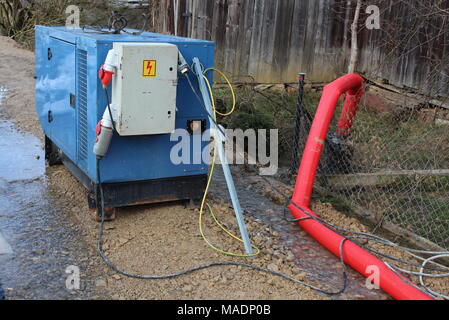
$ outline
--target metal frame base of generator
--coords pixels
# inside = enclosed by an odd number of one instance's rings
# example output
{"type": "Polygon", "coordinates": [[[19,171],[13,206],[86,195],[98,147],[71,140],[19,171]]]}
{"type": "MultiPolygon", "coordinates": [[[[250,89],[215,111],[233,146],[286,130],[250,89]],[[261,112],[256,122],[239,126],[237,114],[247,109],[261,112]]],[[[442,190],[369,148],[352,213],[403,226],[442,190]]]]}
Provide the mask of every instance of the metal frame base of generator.
{"type": "MultiPolygon", "coordinates": [[[[115,218],[115,209],[121,207],[181,201],[189,202],[189,206],[196,207],[203,196],[207,183],[207,175],[198,175],[194,176],[189,176],[151,180],[137,181],[114,183],[106,183],[102,184],[106,216],[106,220],[111,220],[115,218]]],[[[75,177],[86,187],[89,192],[87,198],[89,209],[95,211],[97,220],[101,219],[101,214],[98,210],[100,201],[100,194],[99,185],[95,183],[75,164],[56,147],[48,137],[45,137],[45,155],[48,165],[64,164],[75,177]]]]}

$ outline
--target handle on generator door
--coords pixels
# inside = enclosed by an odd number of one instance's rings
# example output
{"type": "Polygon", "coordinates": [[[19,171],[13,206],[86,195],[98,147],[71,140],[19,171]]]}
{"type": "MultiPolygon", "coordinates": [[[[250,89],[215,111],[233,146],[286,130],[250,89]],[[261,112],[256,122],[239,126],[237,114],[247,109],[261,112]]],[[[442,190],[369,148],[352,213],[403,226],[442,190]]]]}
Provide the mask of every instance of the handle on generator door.
{"type": "Polygon", "coordinates": [[[340,96],[346,93],[346,97],[340,118],[338,122],[336,131],[339,136],[344,137],[348,135],[356,115],[359,102],[364,92],[363,84],[365,79],[356,74],[347,74],[324,87],[322,96],[312,125],[301,163],[291,203],[288,207],[295,219],[305,219],[298,221],[299,225],[316,240],[335,255],[341,258],[350,266],[366,277],[372,276],[373,266],[379,271],[380,288],[397,300],[431,300],[432,298],[414,286],[404,277],[397,274],[379,259],[339,234],[330,229],[317,220],[309,218],[318,216],[310,208],[310,204],[315,178],[329,128],[332,119],[340,96]]]}

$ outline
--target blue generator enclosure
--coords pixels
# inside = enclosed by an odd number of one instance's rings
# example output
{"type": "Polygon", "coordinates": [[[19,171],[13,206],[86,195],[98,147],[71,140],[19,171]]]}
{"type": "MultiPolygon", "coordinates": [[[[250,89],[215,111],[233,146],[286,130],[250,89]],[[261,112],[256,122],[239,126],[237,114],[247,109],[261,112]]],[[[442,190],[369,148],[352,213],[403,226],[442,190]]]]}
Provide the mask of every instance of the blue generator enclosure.
{"type": "MultiPolygon", "coordinates": [[[[98,193],[98,172],[105,192],[105,207],[118,207],[138,204],[182,200],[196,201],[201,198],[207,181],[208,165],[202,158],[198,163],[198,148],[193,147],[198,127],[202,133],[210,127],[210,121],[205,107],[195,94],[194,90],[199,91],[196,75],[190,74],[190,85],[186,75],[180,73],[177,64],[173,65],[172,55],[179,52],[188,66],[192,65],[193,58],[197,56],[205,69],[214,67],[214,42],[204,41],[144,32],[140,34],[123,33],[115,34],[94,30],[72,29],[64,27],[54,27],[36,26],[36,109],[46,140],[46,160],[51,165],[62,161],[89,191],[89,206],[97,209],[98,193]],[[108,150],[100,164],[93,151],[97,138],[99,121],[105,116],[108,104],[111,106],[115,128],[108,150]],[[192,136],[190,148],[190,161],[175,164],[170,157],[173,148],[179,141],[171,141],[171,133],[178,129],[184,129],[192,136]],[[114,85],[104,87],[98,73],[109,57],[110,49],[115,53],[116,71],[112,72],[114,85]]],[[[209,143],[202,141],[202,150],[209,143]]]]}

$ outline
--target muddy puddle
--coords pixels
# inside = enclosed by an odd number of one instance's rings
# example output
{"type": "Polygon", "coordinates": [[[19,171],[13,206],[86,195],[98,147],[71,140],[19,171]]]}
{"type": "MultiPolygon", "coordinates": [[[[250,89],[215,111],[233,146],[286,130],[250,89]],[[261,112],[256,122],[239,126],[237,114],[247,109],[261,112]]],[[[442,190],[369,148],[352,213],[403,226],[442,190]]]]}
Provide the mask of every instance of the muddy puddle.
{"type": "MultiPolygon", "coordinates": [[[[343,268],[338,258],[337,258],[304,232],[297,223],[288,222],[284,220],[284,209],[286,217],[291,218],[291,215],[285,207],[274,203],[263,195],[256,191],[261,185],[252,185],[247,178],[249,174],[240,167],[233,167],[233,173],[241,205],[246,215],[251,217],[255,220],[261,222],[273,231],[276,231],[280,236],[279,240],[269,240],[269,245],[276,245],[275,242],[288,247],[294,253],[297,266],[306,272],[308,276],[308,280],[321,287],[333,292],[338,291],[343,287],[343,268]]],[[[338,299],[386,299],[389,297],[381,291],[371,290],[367,289],[365,285],[365,279],[360,275],[349,267],[345,267],[349,275],[349,286],[344,295],[335,298],[338,299]]],[[[214,184],[212,191],[216,198],[229,199],[225,180],[221,170],[218,170],[214,177],[214,184]]],[[[252,232],[253,237],[257,235],[257,230],[252,232]]]]}
{"type": "MultiPolygon", "coordinates": [[[[0,299],[4,293],[7,299],[85,299],[98,296],[92,285],[93,280],[89,280],[89,251],[82,240],[82,233],[64,216],[61,204],[49,194],[47,187],[43,147],[39,139],[32,135],[20,133],[16,130],[12,121],[6,120],[0,120],[0,284],[0,299]],[[70,265],[79,267],[82,279],[80,291],[74,292],[67,289],[66,284],[67,277],[66,270],[70,265]]],[[[0,88],[0,103],[6,90],[0,88]]]]}
{"type": "Polygon", "coordinates": [[[12,121],[0,120],[0,178],[5,183],[12,183],[16,181],[28,181],[42,178],[45,172],[45,167],[43,151],[39,139],[31,135],[27,135],[19,133],[15,130],[12,121]]]}

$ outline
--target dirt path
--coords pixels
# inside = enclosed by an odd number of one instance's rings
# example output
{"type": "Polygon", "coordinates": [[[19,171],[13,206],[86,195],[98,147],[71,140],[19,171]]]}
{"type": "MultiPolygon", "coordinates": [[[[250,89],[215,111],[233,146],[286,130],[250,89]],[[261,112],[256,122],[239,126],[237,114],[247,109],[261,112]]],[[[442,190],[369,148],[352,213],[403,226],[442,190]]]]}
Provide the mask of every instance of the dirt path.
{"type": "Polygon", "coordinates": [[[42,139],[42,135],[34,107],[34,88],[35,84],[34,77],[35,73],[34,66],[34,53],[28,50],[18,48],[15,42],[9,38],[0,36],[0,87],[5,86],[9,91],[6,103],[12,107],[6,108],[2,108],[1,112],[2,118],[14,119],[18,129],[30,132],[42,139]]]}
{"type": "MultiPolygon", "coordinates": [[[[117,219],[106,226],[106,253],[115,264],[131,272],[147,274],[167,274],[206,263],[218,261],[237,261],[250,263],[273,270],[278,270],[315,285],[334,291],[341,287],[341,266],[338,260],[301,231],[299,227],[281,221],[283,207],[272,202],[272,193],[263,191],[257,179],[248,185],[248,175],[239,170],[235,170],[237,186],[247,213],[250,232],[255,244],[262,249],[261,255],[251,260],[224,257],[210,249],[199,235],[198,224],[198,210],[189,210],[180,205],[149,206],[120,209],[117,219]]],[[[170,280],[154,280],[150,281],[131,279],[116,274],[106,267],[95,254],[98,226],[89,214],[84,187],[62,166],[47,169],[38,179],[51,198],[56,200],[51,203],[52,212],[62,223],[46,227],[56,229],[54,236],[50,237],[45,233],[35,235],[37,242],[56,237],[70,238],[65,244],[74,264],[80,267],[84,282],[89,284],[84,291],[74,292],[69,297],[77,298],[150,299],[329,299],[325,296],[302,286],[268,275],[238,267],[216,267],[170,280]]],[[[17,48],[14,41],[0,36],[0,85],[9,88],[8,96],[0,110],[0,118],[14,120],[17,130],[31,133],[42,139],[34,108],[34,58],[33,53],[17,48]]],[[[218,175],[212,192],[211,201],[220,220],[232,230],[236,231],[234,218],[228,202],[222,178],[218,175]]],[[[366,290],[362,276],[350,271],[351,282],[348,291],[334,299],[384,299],[388,298],[383,292],[366,290]]],[[[241,252],[241,246],[222,233],[207,215],[205,223],[206,232],[211,241],[224,249],[241,252]]],[[[47,241],[46,249],[40,252],[39,259],[64,259],[59,255],[53,255],[52,248],[57,245],[51,241],[47,241]]],[[[30,288],[32,298],[39,298],[41,293],[37,288],[23,286],[12,292],[6,292],[7,298],[28,297],[13,294],[30,288]]],[[[37,248],[23,246],[20,253],[23,258],[32,257],[37,248]]],[[[47,211],[37,196],[32,203],[37,207],[28,213],[47,211]]],[[[39,283],[60,281],[60,278],[44,278],[44,271],[38,271],[39,283]]],[[[21,180],[20,189],[21,194],[31,193],[35,185],[27,185],[21,180]]],[[[48,217],[38,214],[40,223],[46,226],[48,217]]],[[[339,214],[330,207],[324,207],[331,217],[339,214]]],[[[18,201],[12,202],[10,212],[17,212],[18,201]]],[[[32,282],[28,275],[24,275],[26,282],[32,282]]],[[[66,295],[56,295],[57,288],[53,296],[64,298],[66,295]]],[[[3,190],[9,190],[11,186],[7,184],[3,190]]],[[[5,288],[8,281],[3,274],[5,288]]],[[[21,286],[17,278],[15,283],[21,286]]]]}

